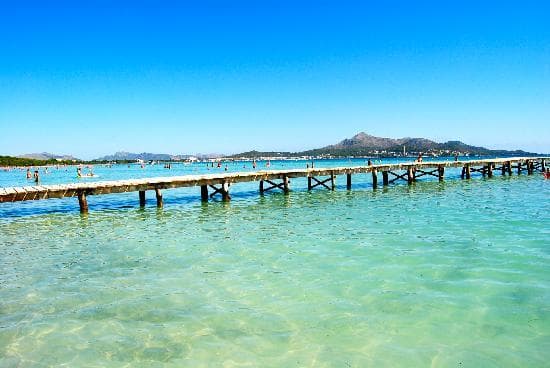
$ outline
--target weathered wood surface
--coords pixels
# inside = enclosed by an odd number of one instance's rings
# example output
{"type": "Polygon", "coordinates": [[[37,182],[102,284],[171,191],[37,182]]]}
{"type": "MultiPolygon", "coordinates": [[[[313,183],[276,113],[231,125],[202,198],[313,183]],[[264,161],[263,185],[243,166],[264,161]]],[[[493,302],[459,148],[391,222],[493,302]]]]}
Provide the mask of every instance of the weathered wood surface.
{"type": "MultiPolygon", "coordinates": [[[[438,161],[417,163],[413,162],[349,167],[296,169],[212,174],[163,177],[83,183],[76,183],[57,185],[42,185],[18,187],[8,187],[0,188],[0,202],[10,202],[79,196],[79,192],[85,195],[95,195],[152,190],[159,191],[163,189],[200,186],[203,200],[206,196],[204,191],[207,186],[216,185],[222,185],[221,195],[229,199],[228,186],[233,183],[267,180],[283,180],[288,191],[288,178],[307,177],[311,184],[311,178],[336,175],[368,173],[387,172],[404,171],[410,175],[403,174],[402,178],[408,177],[410,181],[416,180],[413,171],[427,169],[439,169],[442,173],[446,167],[463,167],[486,166],[490,164],[499,165],[510,173],[512,164],[519,168],[523,164],[532,163],[533,161],[540,162],[540,166],[544,167],[544,161],[550,157],[523,157],[519,158],[509,158],[462,161],[438,161]]],[[[384,174],[384,184],[386,184],[386,174],[384,174]]]]}

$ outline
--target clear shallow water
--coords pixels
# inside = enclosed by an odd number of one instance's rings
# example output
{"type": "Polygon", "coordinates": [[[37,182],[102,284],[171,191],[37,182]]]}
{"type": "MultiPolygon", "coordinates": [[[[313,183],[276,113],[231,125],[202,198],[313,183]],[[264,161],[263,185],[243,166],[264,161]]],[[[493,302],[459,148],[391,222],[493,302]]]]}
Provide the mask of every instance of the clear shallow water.
{"type": "Polygon", "coordinates": [[[235,184],[232,203],[199,203],[196,189],[165,191],[165,209],[159,210],[151,206],[138,210],[136,194],[90,197],[90,215],[81,217],[73,199],[30,202],[18,209],[9,204],[0,206],[0,366],[9,366],[211,366],[325,366],[544,367],[550,359],[550,229],[550,181],[543,180],[540,175],[484,179],[419,182],[412,186],[396,185],[372,192],[368,176],[356,175],[353,191],[304,191],[305,184],[295,179],[289,196],[277,193],[258,196],[256,184],[235,184]]]}

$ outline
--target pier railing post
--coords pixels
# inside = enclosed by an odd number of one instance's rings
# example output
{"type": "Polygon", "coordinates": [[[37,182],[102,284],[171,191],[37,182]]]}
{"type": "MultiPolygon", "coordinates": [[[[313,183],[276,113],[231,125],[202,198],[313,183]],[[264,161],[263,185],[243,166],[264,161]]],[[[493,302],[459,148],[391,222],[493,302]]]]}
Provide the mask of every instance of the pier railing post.
{"type": "Polygon", "coordinates": [[[155,192],[157,204],[158,209],[163,207],[163,199],[161,190],[159,188],[155,188],[155,192]]]}
{"type": "Polygon", "coordinates": [[[79,191],[77,194],[80,209],[80,213],[88,213],[88,205],[86,195],[84,191],[79,191]]]}
{"type": "Polygon", "coordinates": [[[352,175],[353,174],[350,173],[346,174],[347,179],[346,182],[346,186],[348,190],[350,190],[352,186],[352,175]]]}
{"type": "Polygon", "coordinates": [[[146,200],[145,197],[145,191],[139,191],[139,201],[140,207],[144,207],[145,205],[146,200]]]}
{"type": "Polygon", "coordinates": [[[384,171],[382,172],[383,182],[383,186],[388,186],[389,184],[389,178],[388,171],[384,171]]]}
{"type": "Polygon", "coordinates": [[[373,168],[372,173],[373,189],[376,189],[377,187],[378,182],[377,177],[377,171],[378,170],[374,169],[373,168]]]}

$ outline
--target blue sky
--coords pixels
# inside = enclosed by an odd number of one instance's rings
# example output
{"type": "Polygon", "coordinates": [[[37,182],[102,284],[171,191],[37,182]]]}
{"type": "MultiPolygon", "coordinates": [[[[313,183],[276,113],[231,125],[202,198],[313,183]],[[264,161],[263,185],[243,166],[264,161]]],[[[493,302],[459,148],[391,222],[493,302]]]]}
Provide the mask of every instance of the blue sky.
{"type": "Polygon", "coordinates": [[[440,141],[459,139],[467,143],[491,147],[550,152],[550,2],[539,1],[495,2],[443,1],[278,1],[198,1],[194,2],[130,1],[87,1],[2,1],[0,7],[0,155],[47,151],[92,158],[120,150],[177,153],[231,153],[249,150],[300,150],[332,144],[361,131],[385,137],[425,137],[440,141]]]}

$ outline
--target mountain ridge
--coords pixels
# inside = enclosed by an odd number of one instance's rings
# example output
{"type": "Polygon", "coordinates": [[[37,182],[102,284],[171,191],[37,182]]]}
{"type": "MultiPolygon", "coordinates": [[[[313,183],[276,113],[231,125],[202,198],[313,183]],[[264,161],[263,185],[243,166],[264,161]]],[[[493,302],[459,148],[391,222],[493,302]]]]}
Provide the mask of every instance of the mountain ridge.
{"type": "Polygon", "coordinates": [[[319,148],[297,152],[266,152],[250,151],[230,156],[233,157],[247,157],[270,156],[274,157],[281,156],[290,157],[313,156],[339,157],[360,156],[386,156],[393,157],[420,153],[439,156],[456,154],[461,155],[502,155],[507,156],[530,155],[540,155],[535,153],[526,152],[522,150],[493,150],[483,147],[469,145],[458,140],[454,140],[441,143],[425,138],[403,137],[405,138],[390,138],[373,136],[363,132],[359,132],[352,137],[344,139],[337,143],[319,148]]]}
{"type": "Polygon", "coordinates": [[[46,152],[43,152],[39,153],[32,153],[15,156],[18,158],[30,159],[39,160],[53,160],[51,159],[66,161],[81,161],[81,160],[71,155],[62,155],[54,154],[46,152]]]}

